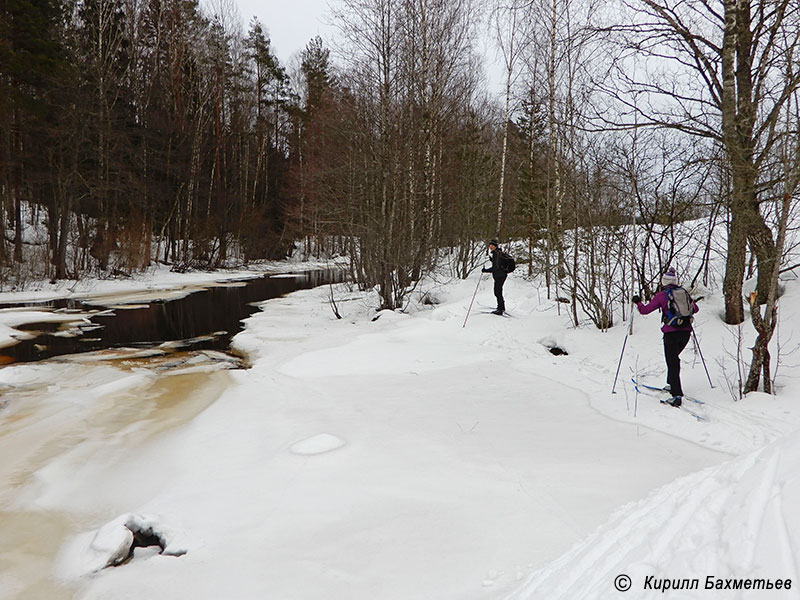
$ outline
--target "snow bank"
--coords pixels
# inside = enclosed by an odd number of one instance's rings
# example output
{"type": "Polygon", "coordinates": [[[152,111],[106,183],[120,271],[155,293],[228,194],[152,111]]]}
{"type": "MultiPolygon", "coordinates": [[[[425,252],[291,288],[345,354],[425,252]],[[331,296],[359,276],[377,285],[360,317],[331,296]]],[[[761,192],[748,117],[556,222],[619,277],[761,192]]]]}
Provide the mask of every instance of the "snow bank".
{"type": "Polygon", "coordinates": [[[293,271],[313,270],[326,268],[343,264],[341,259],[327,261],[323,260],[302,262],[280,261],[263,261],[252,263],[248,268],[234,269],[222,269],[215,271],[189,271],[182,273],[171,272],[171,266],[160,264],[153,265],[144,272],[134,274],[130,277],[111,279],[86,278],[79,281],[61,280],[51,283],[45,280],[32,282],[23,289],[2,290],[0,297],[4,303],[41,302],[63,299],[96,299],[104,295],[103,302],[110,302],[112,298],[122,298],[128,304],[135,295],[141,301],[164,298],[170,296],[180,297],[183,288],[202,288],[217,284],[236,284],[237,281],[260,277],[270,274],[278,274],[289,268],[293,271]]]}
{"type": "Polygon", "coordinates": [[[62,329],[73,330],[85,325],[91,325],[88,314],[72,312],[68,313],[60,312],[40,311],[28,309],[12,308],[14,309],[0,309],[0,348],[12,345],[23,339],[30,339],[31,334],[17,329],[20,325],[40,323],[51,323],[58,324],[62,329]]]}
{"type": "Polygon", "coordinates": [[[129,513],[120,516],[93,532],[87,532],[78,536],[63,549],[59,567],[59,576],[66,578],[74,578],[90,574],[106,568],[119,565],[132,557],[135,546],[154,545],[159,546],[158,553],[167,556],[183,556],[188,550],[174,542],[176,536],[169,528],[165,527],[158,517],[129,513]]]}

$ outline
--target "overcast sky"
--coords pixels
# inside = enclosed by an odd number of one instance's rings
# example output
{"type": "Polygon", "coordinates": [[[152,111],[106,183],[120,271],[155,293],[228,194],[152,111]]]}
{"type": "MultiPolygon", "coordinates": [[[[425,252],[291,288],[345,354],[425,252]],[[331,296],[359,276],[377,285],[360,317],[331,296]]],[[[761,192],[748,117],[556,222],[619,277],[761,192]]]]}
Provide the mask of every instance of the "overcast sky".
{"type": "MultiPolygon", "coordinates": [[[[237,7],[246,32],[252,17],[257,17],[269,34],[273,51],[284,67],[289,67],[291,56],[301,51],[315,35],[320,35],[330,48],[338,33],[334,27],[326,24],[331,20],[328,0],[232,0],[237,7]]],[[[483,52],[491,90],[499,97],[502,93],[504,80],[502,68],[490,41],[491,36],[487,31],[479,46],[479,51],[483,52]]],[[[329,0],[332,4],[337,5],[337,0],[329,0]]]]}
{"type": "Polygon", "coordinates": [[[325,19],[329,12],[327,0],[234,0],[237,6],[246,30],[253,16],[258,18],[268,33],[271,40],[272,48],[282,64],[286,66],[291,56],[295,53],[301,51],[314,36],[319,35],[330,45],[333,29],[325,24],[325,19]]]}

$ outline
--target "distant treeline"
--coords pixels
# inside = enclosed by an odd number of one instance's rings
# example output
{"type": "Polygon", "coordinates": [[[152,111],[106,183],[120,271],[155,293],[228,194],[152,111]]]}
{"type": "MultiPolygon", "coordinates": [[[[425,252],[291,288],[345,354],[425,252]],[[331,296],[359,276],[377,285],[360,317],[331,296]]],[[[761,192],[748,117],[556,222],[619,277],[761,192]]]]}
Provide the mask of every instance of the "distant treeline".
{"type": "Polygon", "coordinates": [[[49,270],[38,275],[74,279],[91,270],[133,270],[160,259],[182,267],[209,266],[257,258],[285,256],[293,241],[286,228],[292,208],[290,186],[293,138],[303,115],[284,68],[277,62],[262,27],[254,22],[246,36],[228,33],[220,17],[203,16],[196,1],[64,0],[1,0],[0,5],[0,187],[3,213],[0,264],[26,262],[24,204],[44,212],[49,248],[49,270]]]}
{"type": "Polygon", "coordinates": [[[378,285],[387,307],[400,305],[410,286],[434,261],[439,248],[459,248],[453,271],[463,277],[473,269],[486,239],[497,235],[530,238],[531,250],[553,244],[564,224],[591,213],[603,222],[626,220],[618,202],[564,203],[563,198],[583,167],[556,168],[548,130],[546,90],[531,82],[512,116],[488,100],[475,38],[480,22],[474,5],[464,2],[366,4],[358,10],[348,3],[336,16],[348,52],[335,68],[321,39],[310,40],[290,74],[276,59],[263,26],[254,20],[244,32],[228,14],[206,15],[194,0],[0,0],[0,273],[6,282],[30,277],[79,278],[87,274],[131,272],[158,260],[181,268],[208,267],[287,256],[298,239],[317,250],[345,252],[354,257],[353,272],[363,285],[378,285]]]}

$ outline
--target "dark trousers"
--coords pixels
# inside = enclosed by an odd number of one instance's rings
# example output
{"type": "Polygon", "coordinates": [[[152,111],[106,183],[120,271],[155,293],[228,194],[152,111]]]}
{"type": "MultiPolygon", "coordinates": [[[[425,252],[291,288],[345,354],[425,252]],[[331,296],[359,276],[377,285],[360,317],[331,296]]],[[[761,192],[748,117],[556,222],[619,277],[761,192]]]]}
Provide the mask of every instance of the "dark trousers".
{"type": "Polygon", "coordinates": [[[670,387],[670,391],[673,396],[682,396],[683,394],[680,377],[680,354],[686,346],[691,336],[691,330],[679,331],[664,333],[663,337],[664,345],[664,351],[667,367],[667,382],[670,387]]]}
{"type": "Polygon", "coordinates": [[[500,310],[505,311],[505,305],[503,295],[503,286],[505,282],[507,275],[506,273],[493,273],[494,281],[494,294],[497,300],[497,309],[500,310]]]}

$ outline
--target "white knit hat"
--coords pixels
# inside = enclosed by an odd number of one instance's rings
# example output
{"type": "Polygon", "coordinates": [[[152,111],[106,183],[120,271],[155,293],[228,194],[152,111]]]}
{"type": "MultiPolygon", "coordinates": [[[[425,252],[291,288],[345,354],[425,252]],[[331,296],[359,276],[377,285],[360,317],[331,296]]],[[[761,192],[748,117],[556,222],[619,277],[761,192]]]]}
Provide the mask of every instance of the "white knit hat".
{"type": "Polygon", "coordinates": [[[661,283],[662,287],[666,287],[670,285],[678,285],[678,278],[674,268],[669,266],[669,269],[662,275],[661,279],[661,283]]]}

